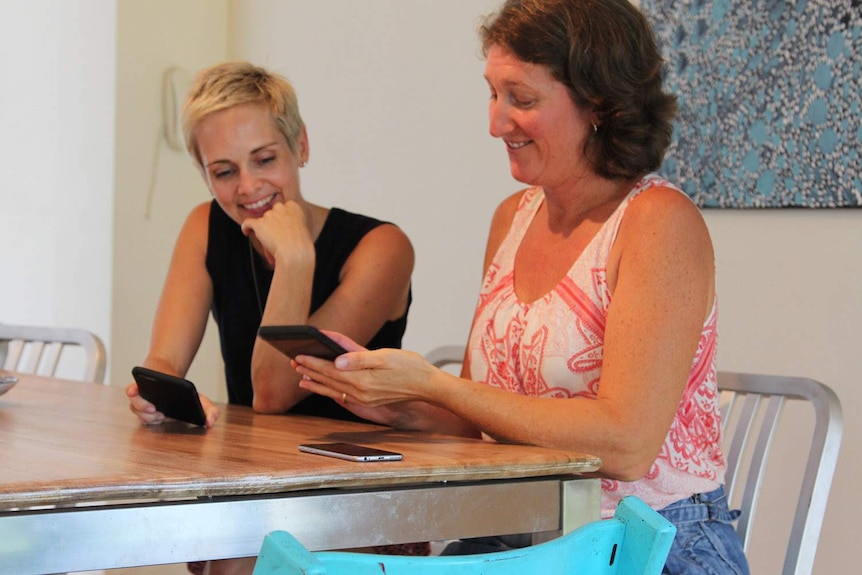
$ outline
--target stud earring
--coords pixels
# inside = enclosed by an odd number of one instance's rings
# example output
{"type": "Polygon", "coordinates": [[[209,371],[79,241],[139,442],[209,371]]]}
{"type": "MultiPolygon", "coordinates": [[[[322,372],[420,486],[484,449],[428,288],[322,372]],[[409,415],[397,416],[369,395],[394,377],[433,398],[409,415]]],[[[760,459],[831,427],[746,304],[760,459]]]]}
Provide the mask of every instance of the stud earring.
{"type": "Polygon", "coordinates": [[[597,134],[598,128],[598,126],[596,122],[593,122],[592,125],[593,130],[594,134],[597,134]]]}

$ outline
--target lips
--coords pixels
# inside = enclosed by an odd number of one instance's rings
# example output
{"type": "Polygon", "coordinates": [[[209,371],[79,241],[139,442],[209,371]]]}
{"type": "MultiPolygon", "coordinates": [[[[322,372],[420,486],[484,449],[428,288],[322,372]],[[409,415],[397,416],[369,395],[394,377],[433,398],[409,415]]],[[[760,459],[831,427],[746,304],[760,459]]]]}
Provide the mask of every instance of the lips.
{"type": "Polygon", "coordinates": [[[531,143],[531,141],[526,141],[516,142],[506,141],[505,143],[508,148],[512,150],[515,150],[520,149],[531,143]]]}
{"type": "Polygon", "coordinates": [[[275,194],[270,195],[259,200],[251,203],[243,204],[242,203],[242,207],[247,210],[253,211],[258,210],[266,206],[271,203],[275,199],[275,194]]]}

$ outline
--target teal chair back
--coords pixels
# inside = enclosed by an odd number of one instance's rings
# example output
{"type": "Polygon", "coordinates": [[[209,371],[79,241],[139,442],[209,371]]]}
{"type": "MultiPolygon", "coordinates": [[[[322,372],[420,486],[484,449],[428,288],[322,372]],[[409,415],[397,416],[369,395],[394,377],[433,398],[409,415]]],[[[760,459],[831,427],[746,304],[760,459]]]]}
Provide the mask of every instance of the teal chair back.
{"type": "Polygon", "coordinates": [[[542,544],[515,550],[477,555],[417,557],[338,552],[310,552],[285,531],[274,531],[266,536],[254,570],[254,575],[537,575],[590,574],[660,575],[676,532],[673,525],[637,498],[628,496],[620,504],[613,519],[589,523],[568,534],[542,544]]]}

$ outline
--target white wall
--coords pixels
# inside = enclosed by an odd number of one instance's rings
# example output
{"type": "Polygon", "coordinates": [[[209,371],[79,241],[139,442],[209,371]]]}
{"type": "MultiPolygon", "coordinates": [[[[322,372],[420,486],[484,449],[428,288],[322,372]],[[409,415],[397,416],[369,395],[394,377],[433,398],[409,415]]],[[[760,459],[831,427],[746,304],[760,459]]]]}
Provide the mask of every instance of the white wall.
{"type": "MultiPolygon", "coordinates": [[[[194,205],[210,199],[209,193],[187,153],[169,148],[162,137],[162,85],[164,72],[171,67],[179,67],[190,75],[196,70],[224,59],[226,54],[227,6],[224,1],[202,0],[150,0],[143,2],[127,0],[118,3],[117,24],[117,135],[114,298],[112,312],[114,343],[112,381],[124,386],[130,379],[130,368],[144,360],[148,346],[151,324],[177,235],[185,218],[194,205]]],[[[215,325],[210,325],[200,350],[187,376],[208,396],[220,402],[227,399],[215,325]]]]}
{"type": "MultiPolygon", "coordinates": [[[[486,104],[488,95],[475,32],[479,17],[499,5],[496,0],[462,2],[378,0],[370,3],[341,0],[313,3],[296,0],[231,0],[230,56],[246,58],[279,70],[295,83],[311,140],[311,163],[303,172],[303,191],[309,199],[391,219],[405,229],[416,247],[415,299],[404,344],[422,353],[439,344],[465,341],[477,293],[485,237],[493,208],[519,185],[510,178],[503,146],[487,135],[486,104]]],[[[862,472],[850,465],[849,456],[862,442],[858,424],[862,400],[853,359],[862,337],[862,213],[858,210],[781,210],[765,211],[713,210],[705,213],[716,246],[720,308],[719,368],[812,376],[831,385],[843,400],[847,429],[814,571],[825,574],[845,571],[845,549],[850,547],[857,504],[855,486],[862,482],[862,472]]],[[[776,520],[788,514],[796,501],[785,480],[798,472],[789,462],[798,459],[799,444],[792,436],[808,422],[805,411],[790,409],[785,416],[792,440],[775,445],[783,464],[768,471],[769,487],[762,500],[769,513],[760,516],[752,554],[753,573],[776,573],[780,568],[769,557],[777,552],[771,539],[781,532],[776,520]]]]}
{"type": "Polygon", "coordinates": [[[0,21],[0,73],[4,84],[0,94],[0,150],[8,176],[0,197],[0,251],[4,277],[0,285],[0,322],[85,327],[110,342],[110,320],[114,142],[115,0],[5,0],[0,21]]]}
{"type": "Polygon", "coordinates": [[[412,240],[417,256],[414,277],[414,300],[404,344],[423,352],[443,342],[465,342],[479,285],[485,240],[495,204],[519,187],[508,173],[508,162],[501,145],[488,136],[486,123],[487,87],[482,75],[484,66],[476,39],[477,18],[497,4],[493,1],[381,0],[374,2],[329,1],[317,3],[273,0],[231,1],[230,55],[264,64],[282,73],[295,84],[310,140],[310,163],[302,172],[302,192],[309,201],[355,210],[390,220],[403,228],[412,240]]]}
{"type": "MultiPolygon", "coordinates": [[[[834,389],[843,403],[845,429],[842,447],[818,548],[814,573],[827,574],[848,572],[845,553],[853,544],[853,525],[861,506],[855,501],[862,472],[854,461],[862,443],[862,392],[857,365],[862,334],[862,211],[857,209],[833,210],[803,210],[786,209],[761,211],[713,210],[705,212],[716,249],[719,308],[719,368],[725,370],[806,376],[822,381],[834,389]]],[[[768,470],[760,504],[769,514],[758,517],[753,540],[752,573],[778,573],[779,566],[766,560],[780,552],[777,546],[796,501],[793,487],[801,472],[800,459],[808,448],[809,436],[802,432],[811,428],[811,410],[786,409],[774,448],[777,464],[768,470]]]]}

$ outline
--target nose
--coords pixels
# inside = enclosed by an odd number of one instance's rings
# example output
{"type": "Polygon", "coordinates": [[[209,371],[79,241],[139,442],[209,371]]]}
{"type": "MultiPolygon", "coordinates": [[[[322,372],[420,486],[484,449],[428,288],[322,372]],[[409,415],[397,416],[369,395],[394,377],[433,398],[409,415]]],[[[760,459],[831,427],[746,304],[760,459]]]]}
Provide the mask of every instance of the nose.
{"type": "Polygon", "coordinates": [[[489,104],[489,134],[496,138],[501,138],[513,130],[513,122],[508,112],[506,105],[498,100],[491,100],[489,104]]]}
{"type": "Polygon", "coordinates": [[[258,190],[259,184],[259,180],[250,170],[240,169],[239,174],[239,178],[238,193],[245,195],[253,195],[258,190]]]}

